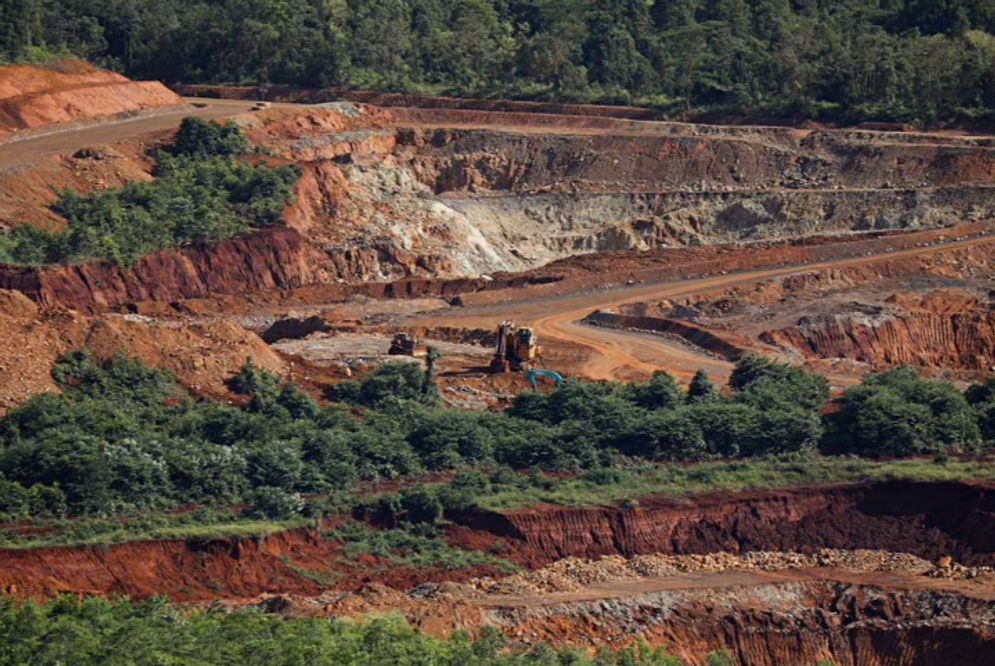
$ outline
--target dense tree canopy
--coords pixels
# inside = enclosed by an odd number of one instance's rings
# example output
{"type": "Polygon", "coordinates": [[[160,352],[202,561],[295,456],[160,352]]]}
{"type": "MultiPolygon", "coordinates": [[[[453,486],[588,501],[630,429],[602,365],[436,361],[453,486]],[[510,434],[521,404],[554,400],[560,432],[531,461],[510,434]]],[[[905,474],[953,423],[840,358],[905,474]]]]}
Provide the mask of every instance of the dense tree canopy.
{"type": "Polygon", "coordinates": [[[421,496],[413,489],[370,510],[380,516],[437,515],[442,502],[455,507],[483,494],[490,483],[508,485],[501,469],[600,470],[629,461],[698,461],[827,451],[876,457],[972,450],[991,442],[993,402],[991,384],[976,385],[965,396],[949,383],[923,379],[906,367],[871,376],[842,396],[836,411],[820,416],[827,393],[823,377],[752,356],[738,363],[726,390],[684,395],[666,372],[639,383],[596,383],[568,379],[551,392],[523,391],[506,412],[470,412],[440,407],[437,392],[427,389],[425,372],[411,362],[387,363],[357,383],[339,384],[329,395],[355,406],[320,406],[308,395],[247,362],[228,383],[246,399],[239,405],[191,400],[168,374],[120,356],[98,365],[85,350],[62,357],[51,371],[62,392],[39,394],[0,418],[0,515],[16,517],[106,516],[128,511],[159,510],[190,502],[218,508],[242,501],[250,518],[286,517],[310,510],[302,497],[336,495],[351,489],[356,481],[444,470],[465,470],[456,485],[439,498],[421,496]]]}
{"type": "Polygon", "coordinates": [[[616,650],[601,647],[595,656],[567,647],[554,649],[540,642],[530,646],[507,639],[499,630],[485,625],[474,641],[464,632],[455,632],[446,639],[437,639],[411,629],[401,616],[382,616],[363,623],[319,618],[294,617],[250,610],[231,612],[183,609],[158,598],[137,602],[89,597],[81,602],[68,595],[39,606],[31,602],[17,603],[10,597],[0,598],[0,666],[24,666],[30,664],[71,664],[81,666],[123,663],[145,665],[155,664],[278,666],[368,666],[386,664],[401,666],[576,666],[679,666],[683,663],[662,650],[636,645],[616,650]]]}
{"type": "Polygon", "coordinates": [[[134,76],[186,82],[268,82],[310,86],[350,86],[465,94],[650,103],[669,111],[718,110],[739,113],[804,115],[847,120],[894,119],[925,121],[989,117],[995,105],[995,4],[981,0],[850,0],[841,3],[822,0],[462,0],[165,0],[10,0],[0,5],[0,58],[31,59],[69,51],[134,76]]]}

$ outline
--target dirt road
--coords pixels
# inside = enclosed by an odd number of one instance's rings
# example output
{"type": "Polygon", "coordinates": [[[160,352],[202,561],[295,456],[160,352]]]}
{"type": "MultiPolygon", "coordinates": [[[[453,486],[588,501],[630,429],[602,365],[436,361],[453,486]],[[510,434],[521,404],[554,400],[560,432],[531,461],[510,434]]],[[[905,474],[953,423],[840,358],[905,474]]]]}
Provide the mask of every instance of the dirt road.
{"type": "Polygon", "coordinates": [[[565,592],[545,592],[541,595],[524,595],[490,594],[471,600],[476,605],[498,609],[547,607],[615,599],[629,599],[660,592],[699,590],[727,590],[731,588],[745,588],[783,583],[800,583],[818,581],[834,581],[857,585],[874,585],[890,589],[905,590],[935,590],[952,592],[988,601],[995,601],[995,591],[984,581],[958,580],[935,578],[899,571],[861,571],[832,567],[788,569],[777,571],[742,571],[734,570],[594,583],[587,584],[580,590],[565,592]]]}
{"type": "Polygon", "coordinates": [[[49,155],[74,152],[82,148],[113,143],[133,136],[176,128],[183,117],[194,116],[206,119],[216,119],[232,116],[250,110],[254,102],[227,100],[189,100],[193,103],[146,111],[124,118],[93,120],[54,125],[11,135],[0,143],[0,170],[31,163],[49,155]]]}
{"type": "MultiPolygon", "coordinates": [[[[699,368],[706,370],[716,381],[725,381],[734,364],[716,358],[692,347],[651,334],[594,327],[583,324],[581,320],[595,309],[614,309],[624,304],[688,296],[698,292],[725,289],[803,272],[873,263],[888,259],[910,258],[960,248],[995,239],[995,234],[981,237],[938,243],[930,247],[918,247],[865,256],[654,284],[622,287],[600,292],[589,292],[563,297],[541,298],[466,308],[458,313],[417,317],[413,323],[423,326],[451,326],[465,328],[491,328],[498,322],[507,319],[533,326],[546,350],[545,359],[550,367],[593,379],[632,379],[646,376],[655,370],[665,370],[686,381],[699,368]]],[[[860,380],[852,375],[828,375],[834,386],[845,386],[860,380]]]]}

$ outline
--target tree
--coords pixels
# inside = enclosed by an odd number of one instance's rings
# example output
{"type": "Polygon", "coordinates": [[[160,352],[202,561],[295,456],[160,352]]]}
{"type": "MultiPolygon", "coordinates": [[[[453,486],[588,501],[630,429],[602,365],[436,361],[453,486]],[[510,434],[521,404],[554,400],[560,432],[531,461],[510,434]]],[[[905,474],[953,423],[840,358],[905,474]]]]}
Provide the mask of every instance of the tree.
{"type": "Polygon", "coordinates": [[[826,447],[830,452],[877,456],[899,456],[952,450],[969,451],[977,448],[981,437],[974,413],[964,396],[948,383],[924,379],[912,369],[904,366],[866,377],[860,385],[846,390],[838,401],[838,409],[827,418],[829,425],[826,447]]]}
{"type": "Polygon", "coordinates": [[[717,397],[717,392],[714,385],[710,380],[705,370],[699,369],[693,377],[689,385],[687,397],[687,402],[693,404],[693,403],[710,401],[717,397]]]}

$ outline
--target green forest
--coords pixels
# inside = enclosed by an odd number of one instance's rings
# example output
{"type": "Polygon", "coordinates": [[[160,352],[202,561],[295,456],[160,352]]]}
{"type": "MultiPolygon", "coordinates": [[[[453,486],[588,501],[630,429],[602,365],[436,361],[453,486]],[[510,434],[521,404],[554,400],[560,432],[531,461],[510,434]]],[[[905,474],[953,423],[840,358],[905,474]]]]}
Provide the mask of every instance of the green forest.
{"type": "Polygon", "coordinates": [[[70,53],[132,76],[187,83],[199,82],[336,86],[463,95],[651,105],[673,116],[705,112],[814,118],[843,121],[898,120],[918,122],[992,120],[995,99],[995,3],[985,0],[278,0],[4,0],[0,5],[0,60],[40,60],[70,53]]]}
{"type": "MultiPolygon", "coordinates": [[[[526,498],[530,488],[556,489],[556,481],[543,474],[551,470],[572,474],[590,489],[633,482],[633,474],[659,464],[737,460],[749,464],[793,456],[796,463],[839,455],[884,458],[931,455],[943,463],[950,454],[983,452],[995,444],[995,381],[974,385],[965,393],[948,383],[923,378],[907,367],[872,375],[843,394],[836,410],[821,414],[829,392],[824,377],[758,357],[742,359],[721,392],[700,373],[688,392],[681,391],[671,376],[660,371],[642,383],[602,383],[568,380],[551,392],[524,391],[506,411],[470,412],[443,407],[430,373],[409,362],[388,363],[361,380],[328,385],[326,405],[248,361],[230,378],[230,388],[244,397],[240,404],[193,400],[168,373],[120,356],[99,364],[84,349],[60,358],[51,373],[63,392],[38,394],[0,419],[0,512],[7,520],[110,516],[132,512],[161,511],[189,503],[219,510],[243,502],[242,519],[269,520],[347,512],[378,524],[434,524],[447,509],[466,509],[508,493],[526,498]],[[459,471],[451,482],[431,485],[406,484],[399,493],[354,497],[357,482],[446,470],[459,471]]],[[[191,518],[204,525],[236,517],[223,511],[219,515],[199,514],[191,518]]],[[[691,488],[694,475],[672,480],[691,488]]]]}

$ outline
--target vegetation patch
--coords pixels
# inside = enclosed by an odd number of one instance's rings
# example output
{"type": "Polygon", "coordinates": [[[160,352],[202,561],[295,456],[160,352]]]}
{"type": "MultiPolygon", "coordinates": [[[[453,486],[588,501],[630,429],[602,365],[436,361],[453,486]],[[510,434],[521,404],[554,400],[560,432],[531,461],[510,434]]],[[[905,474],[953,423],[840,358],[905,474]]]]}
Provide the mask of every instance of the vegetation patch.
{"type": "Polygon", "coordinates": [[[0,9],[0,59],[35,60],[49,53],[70,52],[138,78],[185,82],[337,86],[470,96],[650,105],[673,117],[704,111],[741,115],[772,115],[841,120],[955,121],[992,117],[995,62],[995,8],[982,0],[931,0],[819,2],[682,0],[515,2],[492,0],[349,1],[264,0],[206,3],[196,0],[69,2],[7,2],[0,9]]]}
{"type": "Polygon", "coordinates": [[[218,241],[240,233],[278,222],[284,206],[290,201],[298,173],[293,166],[270,166],[243,158],[248,146],[238,126],[188,118],[183,121],[170,147],[157,153],[151,181],[130,182],[122,187],[82,195],[67,188],[52,205],[52,210],[67,220],[65,229],[44,230],[26,223],[0,235],[0,260],[11,263],[34,264],[66,263],[99,259],[129,266],[143,255],[165,248],[218,241]]]}
{"type": "MultiPolygon", "coordinates": [[[[593,655],[581,649],[567,647],[553,648],[542,642],[530,645],[510,640],[495,628],[484,626],[475,640],[460,630],[441,640],[411,629],[402,616],[391,615],[359,622],[288,616],[254,610],[227,611],[183,609],[158,598],[140,602],[68,596],[39,605],[31,602],[17,603],[8,597],[0,599],[0,664],[71,664],[82,666],[120,663],[149,664],[257,665],[362,666],[393,664],[400,666],[456,666],[467,664],[486,666],[679,666],[682,662],[661,649],[651,649],[641,642],[619,649],[601,647],[593,655]]],[[[709,664],[732,664],[709,655],[709,664]]]]}
{"type": "Polygon", "coordinates": [[[459,569],[482,565],[494,565],[508,574],[518,569],[507,560],[477,551],[471,551],[453,547],[441,536],[438,526],[426,524],[404,526],[385,529],[374,529],[364,523],[348,522],[337,528],[324,533],[325,538],[337,540],[343,543],[342,552],[349,561],[356,561],[360,555],[372,555],[385,561],[383,566],[430,567],[448,569],[459,569]]]}

